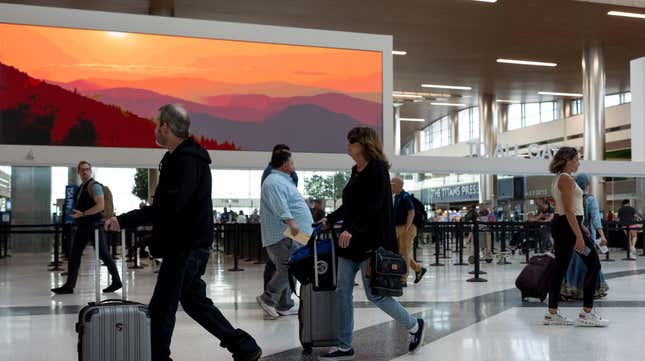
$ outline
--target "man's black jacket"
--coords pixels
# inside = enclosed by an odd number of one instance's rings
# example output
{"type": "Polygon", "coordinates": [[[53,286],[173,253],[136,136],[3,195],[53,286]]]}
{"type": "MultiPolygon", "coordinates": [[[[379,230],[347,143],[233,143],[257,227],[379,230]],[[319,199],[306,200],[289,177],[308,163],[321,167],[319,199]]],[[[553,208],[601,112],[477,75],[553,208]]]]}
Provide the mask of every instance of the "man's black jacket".
{"type": "Polygon", "coordinates": [[[160,164],[160,176],[158,185],[155,192],[152,205],[117,216],[121,228],[129,228],[147,224],[153,224],[152,239],[149,247],[152,255],[159,258],[196,248],[208,248],[213,242],[213,216],[211,192],[212,182],[210,166],[211,160],[207,151],[190,138],[180,144],[172,153],[166,152],[160,164]]]}

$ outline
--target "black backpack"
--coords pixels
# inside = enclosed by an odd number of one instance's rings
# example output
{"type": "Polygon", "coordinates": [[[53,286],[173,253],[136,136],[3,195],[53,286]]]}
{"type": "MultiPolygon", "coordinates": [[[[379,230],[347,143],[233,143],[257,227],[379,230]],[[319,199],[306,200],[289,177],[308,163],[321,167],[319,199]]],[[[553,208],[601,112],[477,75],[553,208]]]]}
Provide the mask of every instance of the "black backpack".
{"type": "Polygon", "coordinates": [[[410,195],[410,199],[414,205],[415,213],[413,221],[413,223],[418,229],[424,226],[427,220],[428,216],[424,206],[421,201],[412,195],[410,195]]]}

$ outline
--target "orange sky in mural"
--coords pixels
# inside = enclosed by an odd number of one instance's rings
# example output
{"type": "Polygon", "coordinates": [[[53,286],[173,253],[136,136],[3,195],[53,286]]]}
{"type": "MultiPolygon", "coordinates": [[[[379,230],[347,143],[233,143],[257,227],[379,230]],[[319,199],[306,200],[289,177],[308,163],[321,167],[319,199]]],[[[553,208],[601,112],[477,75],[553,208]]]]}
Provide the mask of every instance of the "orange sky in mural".
{"type": "Polygon", "coordinates": [[[154,90],[177,96],[191,88],[195,91],[183,96],[190,97],[208,96],[209,89],[217,88],[217,83],[236,84],[285,83],[346,93],[382,93],[381,54],[376,52],[270,44],[138,34],[4,24],[0,24],[0,61],[16,67],[34,77],[57,82],[68,82],[78,80],[95,81],[105,86],[149,85],[154,90]]]}

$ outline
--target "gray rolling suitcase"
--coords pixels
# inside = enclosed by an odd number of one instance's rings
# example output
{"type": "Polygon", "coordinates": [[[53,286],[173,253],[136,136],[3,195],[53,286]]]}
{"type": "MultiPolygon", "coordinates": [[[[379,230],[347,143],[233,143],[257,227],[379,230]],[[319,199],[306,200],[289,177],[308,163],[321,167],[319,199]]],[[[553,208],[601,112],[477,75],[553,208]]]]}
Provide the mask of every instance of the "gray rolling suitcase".
{"type": "Polygon", "coordinates": [[[91,302],[80,311],[79,318],[76,328],[79,337],[78,348],[79,361],[151,361],[150,319],[147,306],[143,304],[127,301],[127,276],[124,271],[128,269],[125,260],[125,231],[122,231],[122,263],[123,277],[122,300],[115,299],[100,301],[100,283],[99,237],[98,230],[95,230],[96,266],[96,302],[91,302]]]}
{"type": "MultiPolygon", "coordinates": [[[[318,259],[317,248],[314,244],[313,250],[314,254],[314,283],[300,285],[300,305],[298,314],[299,320],[299,334],[301,343],[305,354],[311,353],[313,347],[323,347],[336,346],[338,343],[339,324],[339,315],[336,298],[336,294],[335,290],[327,291],[317,291],[313,288],[318,286],[318,259]]],[[[336,274],[336,265],[335,246],[331,247],[332,259],[332,281],[335,289],[337,283],[336,274]]]]}

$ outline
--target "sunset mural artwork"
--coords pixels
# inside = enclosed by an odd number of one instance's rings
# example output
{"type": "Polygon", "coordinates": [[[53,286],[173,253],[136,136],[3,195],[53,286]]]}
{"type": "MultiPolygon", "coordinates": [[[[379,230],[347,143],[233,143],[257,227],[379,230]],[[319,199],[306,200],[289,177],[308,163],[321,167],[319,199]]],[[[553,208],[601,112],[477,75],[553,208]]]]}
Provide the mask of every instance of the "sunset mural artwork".
{"type": "Polygon", "coordinates": [[[275,143],[289,143],[295,152],[342,153],[346,150],[345,133],[354,126],[369,126],[382,133],[382,60],[380,52],[160,35],[128,33],[0,23],[0,144],[115,147],[126,148],[155,148],[152,120],[160,106],[167,103],[180,103],[190,112],[192,135],[208,149],[259,151],[269,151],[275,143]]]}

